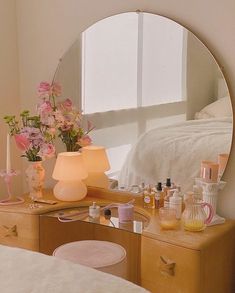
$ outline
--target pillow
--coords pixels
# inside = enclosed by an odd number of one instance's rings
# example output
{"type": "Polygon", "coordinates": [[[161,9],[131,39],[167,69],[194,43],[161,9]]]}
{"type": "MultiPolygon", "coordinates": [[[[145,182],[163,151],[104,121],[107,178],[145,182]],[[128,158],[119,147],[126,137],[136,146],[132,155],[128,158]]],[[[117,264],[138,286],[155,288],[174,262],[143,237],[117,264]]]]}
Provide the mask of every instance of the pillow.
{"type": "Polygon", "coordinates": [[[195,119],[217,118],[222,117],[231,117],[232,115],[232,108],[230,98],[229,96],[226,96],[210,104],[205,107],[199,112],[198,111],[195,115],[195,119]]]}

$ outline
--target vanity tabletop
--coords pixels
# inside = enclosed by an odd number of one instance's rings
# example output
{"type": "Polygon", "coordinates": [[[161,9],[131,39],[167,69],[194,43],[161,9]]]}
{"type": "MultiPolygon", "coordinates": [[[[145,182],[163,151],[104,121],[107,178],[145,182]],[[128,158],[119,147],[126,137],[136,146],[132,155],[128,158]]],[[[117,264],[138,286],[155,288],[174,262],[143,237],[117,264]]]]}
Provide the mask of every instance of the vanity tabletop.
{"type": "MultiPolygon", "coordinates": [[[[135,208],[137,212],[141,213],[145,216],[149,218],[148,225],[145,226],[142,233],[143,236],[168,243],[191,249],[200,250],[205,247],[209,246],[211,242],[216,241],[222,240],[224,235],[231,232],[232,237],[235,237],[235,220],[226,220],[224,224],[216,225],[208,227],[203,231],[195,232],[185,231],[181,225],[175,230],[164,230],[160,227],[158,211],[155,209],[151,209],[143,208],[143,200],[142,196],[132,195],[132,198],[135,198],[135,208]]],[[[94,188],[90,188],[89,191],[90,195],[105,199],[106,198],[114,198],[114,200],[126,201],[131,200],[130,193],[110,191],[111,190],[103,190],[94,188]]]]}
{"type": "Polygon", "coordinates": [[[223,224],[207,227],[204,231],[198,232],[193,232],[185,231],[181,225],[175,230],[165,230],[161,229],[159,221],[158,210],[143,208],[142,203],[143,200],[141,195],[134,195],[129,193],[112,191],[103,189],[88,187],[88,195],[83,200],[75,202],[63,202],[55,199],[52,190],[44,190],[43,199],[52,199],[58,202],[54,205],[39,203],[39,208],[30,208],[31,201],[26,193],[24,196],[25,201],[23,204],[8,206],[0,206],[0,212],[18,213],[36,215],[40,215],[60,210],[81,207],[88,207],[94,202],[101,206],[104,206],[110,203],[119,202],[127,202],[135,198],[135,211],[145,216],[148,220],[148,224],[143,226],[142,235],[143,236],[175,245],[191,249],[198,250],[208,246],[211,242],[222,240],[224,235],[231,232],[232,237],[235,237],[235,220],[228,220],[223,224]]]}
{"type": "MultiPolygon", "coordinates": [[[[23,195],[24,201],[25,199],[24,203],[15,205],[4,205],[0,206],[0,212],[19,213],[35,215],[39,215],[51,212],[58,210],[80,207],[85,207],[90,206],[93,202],[97,202],[97,198],[95,197],[90,196],[86,196],[83,200],[74,202],[68,201],[62,201],[58,200],[54,197],[53,192],[52,190],[44,190],[43,195],[43,200],[53,200],[57,202],[56,204],[36,203],[37,207],[38,208],[32,208],[32,201],[29,197],[28,194],[23,195]]],[[[100,205],[106,205],[111,202],[109,201],[111,200],[101,199],[103,200],[98,199],[100,205]]]]}
{"type": "Polygon", "coordinates": [[[33,214],[38,215],[63,209],[79,207],[85,207],[89,206],[94,202],[100,203],[98,205],[104,206],[110,203],[119,202],[128,202],[134,198],[135,202],[138,206],[142,204],[142,196],[135,196],[128,194],[124,193],[122,194],[108,190],[96,188],[88,188],[88,192],[87,196],[83,199],[79,201],[72,201],[74,202],[66,201],[61,201],[55,198],[53,194],[53,190],[49,189],[45,189],[43,192],[43,200],[53,200],[58,202],[53,205],[42,203],[38,203],[39,208],[30,208],[32,202],[27,193],[22,196],[25,201],[24,203],[15,205],[0,205],[0,212],[22,213],[27,214],[33,214]]]}
{"type": "Polygon", "coordinates": [[[160,227],[159,218],[157,210],[147,211],[151,217],[148,225],[143,231],[142,235],[153,239],[162,241],[183,247],[191,249],[200,250],[210,245],[214,241],[223,241],[223,236],[228,233],[231,233],[232,237],[235,237],[235,220],[226,220],[224,224],[215,225],[206,227],[205,231],[195,232],[185,231],[181,223],[178,228],[174,230],[164,230],[160,227]]]}

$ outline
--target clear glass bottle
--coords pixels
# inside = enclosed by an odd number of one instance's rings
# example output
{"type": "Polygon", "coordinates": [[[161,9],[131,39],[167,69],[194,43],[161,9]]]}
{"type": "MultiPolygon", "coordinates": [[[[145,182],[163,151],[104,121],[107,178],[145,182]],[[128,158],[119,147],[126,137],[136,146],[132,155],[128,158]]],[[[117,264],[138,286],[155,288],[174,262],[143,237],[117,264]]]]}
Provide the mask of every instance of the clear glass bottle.
{"type": "Polygon", "coordinates": [[[167,189],[167,193],[168,194],[164,195],[164,207],[169,207],[170,197],[172,197],[175,190],[176,189],[169,189],[168,191],[167,189]]]}
{"type": "Polygon", "coordinates": [[[179,194],[179,191],[176,189],[173,194],[174,195],[170,197],[169,202],[169,207],[175,209],[176,211],[176,218],[179,219],[181,218],[182,208],[182,198],[179,194]]]}

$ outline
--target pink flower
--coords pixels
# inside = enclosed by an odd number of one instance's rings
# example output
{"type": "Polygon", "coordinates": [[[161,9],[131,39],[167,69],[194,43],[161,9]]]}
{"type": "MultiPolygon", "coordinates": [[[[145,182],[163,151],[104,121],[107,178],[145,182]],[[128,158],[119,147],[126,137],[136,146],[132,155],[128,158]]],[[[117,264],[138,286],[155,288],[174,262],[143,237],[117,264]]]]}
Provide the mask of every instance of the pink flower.
{"type": "Polygon", "coordinates": [[[48,101],[43,101],[42,103],[38,105],[37,109],[39,113],[39,114],[50,113],[54,110],[53,109],[51,103],[48,101]]]}
{"type": "Polygon", "coordinates": [[[51,93],[55,96],[57,97],[61,95],[62,89],[60,84],[55,82],[54,82],[51,87],[51,93]]]}
{"type": "Polygon", "coordinates": [[[90,145],[92,142],[91,138],[87,135],[85,135],[79,139],[78,140],[77,144],[78,144],[82,147],[84,147],[90,145]]]}
{"type": "Polygon", "coordinates": [[[55,127],[51,127],[46,131],[50,134],[48,135],[54,136],[56,133],[56,128],[55,127]]]}
{"type": "Polygon", "coordinates": [[[25,151],[29,148],[30,144],[30,142],[27,138],[25,134],[16,134],[14,135],[15,141],[17,146],[20,150],[25,151]]]}
{"type": "Polygon", "coordinates": [[[51,84],[47,82],[41,82],[38,88],[38,93],[40,97],[43,97],[48,96],[46,97],[53,95],[57,97],[61,94],[61,88],[60,84],[56,83],[51,84]]]}
{"type": "Polygon", "coordinates": [[[21,130],[21,134],[25,136],[28,140],[38,139],[42,139],[43,137],[41,132],[39,128],[32,127],[28,126],[29,127],[23,127],[21,130]]]}
{"type": "Polygon", "coordinates": [[[42,82],[39,84],[38,91],[39,96],[50,95],[51,89],[51,85],[47,82],[42,82]]]}
{"type": "Polygon", "coordinates": [[[62,104],[63,107],[68,111],[72,110],[72,102],[68,97],[62,104]]]}
{"type": "Polygon", "coordinates": [[[55,148],[53,144],[49,143],[44,143],[46,144],[43,144],[40,150],[40,156],[49,158],[54,156],[55,152],[55,148]]]}
{"type": "Polygon", "coordinates": [[[65,121],[65,119],[62,112],[60,110],[56,110],[54,113],[55,119],[57,123],[58,125],[59,123],[59,125],[64,123],[65,121]]]}
{"type": "Polygon", "coordinates": [[[54,127],[55,123],[55,119],[53,115],[41,115],[40,117],[41,123],[45,125],[50,127],[54,127]]]}
{"type": "Polygon", "coordinates": [[[40,119],[41,123],[45,125],[50,126],[50,127],[54,125],[55,121],[54,115],[53,108],[50,101],[44,101],[37,105],[37,111],[40,117],[40,119]]]}

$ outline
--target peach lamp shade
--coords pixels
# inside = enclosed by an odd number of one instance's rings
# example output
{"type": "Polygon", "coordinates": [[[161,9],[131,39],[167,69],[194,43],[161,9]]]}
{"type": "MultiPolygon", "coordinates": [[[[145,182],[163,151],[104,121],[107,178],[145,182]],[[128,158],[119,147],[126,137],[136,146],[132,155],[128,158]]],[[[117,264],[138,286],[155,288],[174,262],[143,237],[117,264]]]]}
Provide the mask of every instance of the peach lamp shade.
{"type": "Polygon", "coordinates": [[[82,154],[86,170],[87,170],[88,174],[88,176],[85,182],[88,186],[94,186],[104,188],[108,188],[109,184],[109,181],[107,176],[104,172],[109,170],[110,169],[110,165],[108,159],[105,148],[102,146],[98,146],[90,145],[92,146],[87,146],[82,148],[82,154]]]}
{"type": "Polygon", "coordinates": [[[85,168],[82,156],[79,152],[63,152],[59,153],[56,162],[52,176],[54,180],[58,180],[58,181],[54,188],[54,194],[57,199],[64,201],[75,201],[83,199],[87,195],[87,190],[86,185],[81,181],[88,176],[88,174],[85,168]]]}

